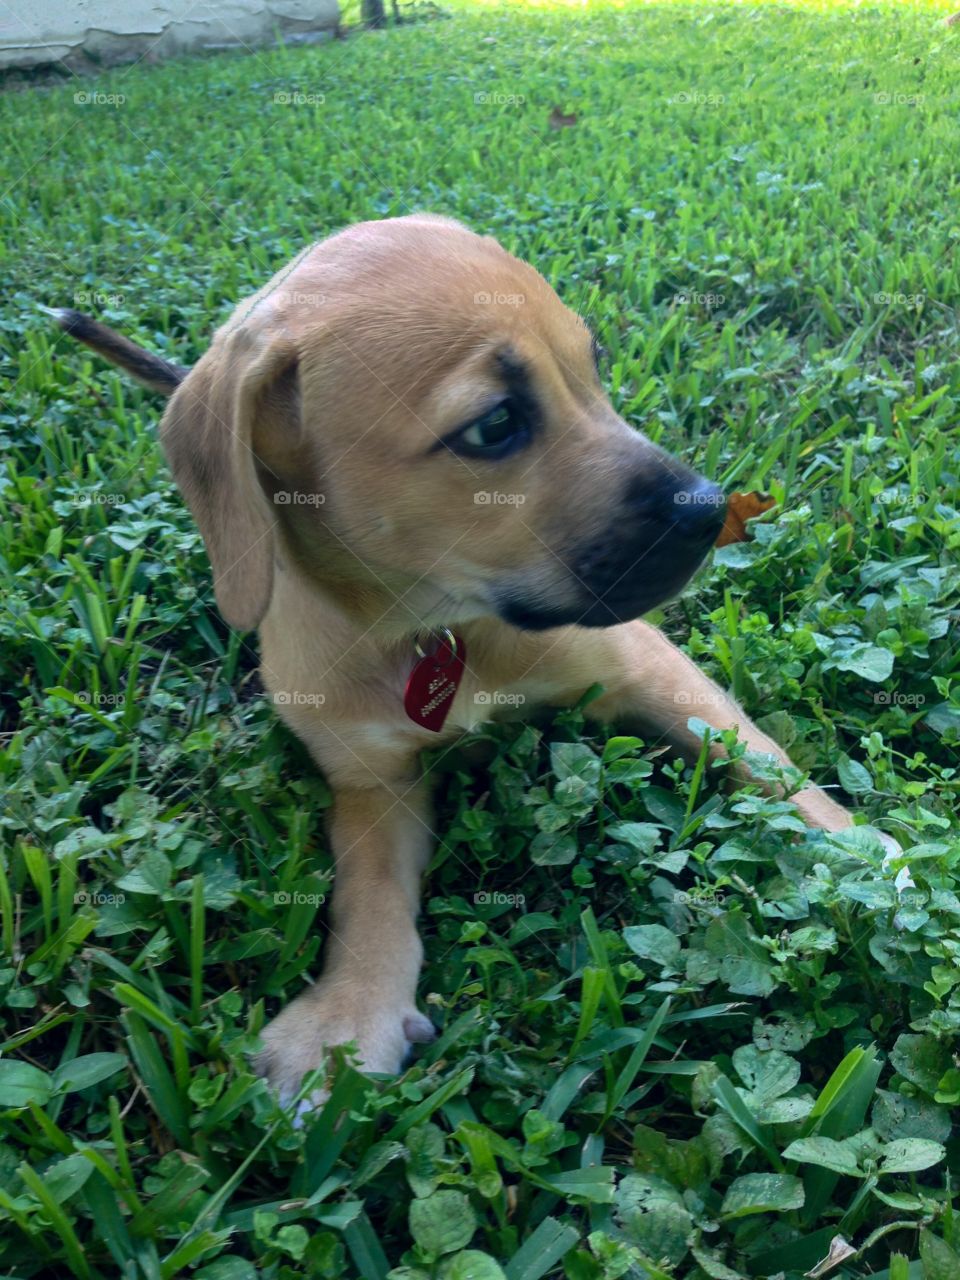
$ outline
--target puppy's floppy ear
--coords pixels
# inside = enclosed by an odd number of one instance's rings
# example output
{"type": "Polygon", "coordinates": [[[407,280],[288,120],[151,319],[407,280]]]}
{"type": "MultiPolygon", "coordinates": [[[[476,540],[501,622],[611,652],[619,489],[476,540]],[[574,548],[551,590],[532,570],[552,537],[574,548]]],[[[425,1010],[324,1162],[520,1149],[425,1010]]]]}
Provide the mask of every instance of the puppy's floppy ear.
{"type": "Polygon", "coordinates": [[[176,480],[200,528],[211,564],[218,607],[228,623],[239,629],[255,629],[269,606],[273,583],[275,509],[263,486],[275,478],[257,448],[271,433],[286,428],[295,434],[300,422],[288,420],[296,414],[297,400],[284,376],[295,370],[296,352],[288,338],[268,337],[241,326],[230,331],[220,330],[211,347],[172,396],[161,423],[160,438],[176,480]]]}

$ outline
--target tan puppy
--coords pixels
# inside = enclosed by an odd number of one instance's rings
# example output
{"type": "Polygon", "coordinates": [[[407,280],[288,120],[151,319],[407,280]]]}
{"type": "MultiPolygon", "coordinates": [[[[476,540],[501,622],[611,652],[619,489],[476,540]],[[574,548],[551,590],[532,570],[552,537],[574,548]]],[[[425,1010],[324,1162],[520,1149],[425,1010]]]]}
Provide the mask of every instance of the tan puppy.
{"type": "MultiPolygon", "coordinates": [[[[306,251],[235,312],[192,372],[167,365],[75,313],[61,313],[60,323],[158,389],[174,393],[160,429],[163,446],[208,547],[220,611],[236,628],[260,628],[263,679],[286,723],[304,740],[335,792],[331,832],[336,879],[323,974],[265,1029],[261,1066],[286,1099],[295,1094],[305,1073],[323,1064],[327,1047],[353,1040],[368,1071],[395,1072],[413,1041],[430,1039],[433,1029],[414,1002],[422,950],[416,927],[420,878],[434,840],[429,785],[417,766],[420,750],[450,741],[506,705],[570,704],[597,680],[607,691],[586,710],[602,722],[625,718],[693,753],[701,744],[686,728],[690,707],[717,729],[736,727],[749,748],[787,762],[784,752],[657,630],[635,618],[682,588],[716,538],[724,516],[721,493],[617,417],[600,386],[590,332],[539,275],[493,242],[446,218],[418,215],[353,226],[306,251]],[[418,662],[417,649],[438,659],[412,694],[414,719],[405,708],[405,686],[418,662]],[[441,730],[419,723],[447,715],[441,730]]],[[[794,798],[808,825],[833,830],[850,825],[848,813],[812,786],[794,798]]]]}

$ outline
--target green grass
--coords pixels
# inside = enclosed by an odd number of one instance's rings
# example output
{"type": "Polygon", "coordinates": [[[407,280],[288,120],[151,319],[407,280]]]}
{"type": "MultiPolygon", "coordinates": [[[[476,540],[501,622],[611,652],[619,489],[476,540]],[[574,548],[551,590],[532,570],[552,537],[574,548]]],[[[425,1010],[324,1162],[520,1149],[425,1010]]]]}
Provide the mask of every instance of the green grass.
{"type": "Polygon", "coordinates": [[[4,526],[0,529],[3,840],[0,886],[0,1271],[20,1277],[343,1277],[461,1280],[800,1277],[847,1239],[830,1277],[942,1280],[960,1274],[960,1232],[950,1202],[960,1162],[949,1109],[960,1100],[960,902],[958,576],[958,126],[960,30],[942,26],[943,6],[600,5],[567,8],[456,8],[451,18],[311,49],[259,51],[132,68],[8,93],[0,101],[6,155],[0,223],[6,306],[1,325],[4,526]],[[78,305],[186,364],[199,356],[217,322],[304,244],[348,222],[421,208],[453,213],[535,263],[599,332],[612,401],[629,420],[730,488],[770,490],[781,503],[750,543],[722,551],[662,622],[816,776],[905,846],[905,860],[888,867],[869,828],[832,840],[799,836],[788,804],[723,791],[718,771],[689,768],[655,747],[586,731],[579,713],[485,734],[487,765],[441,760],[440,844],[425,884],[423,997],[442,1034],[401,1078],[372,1084],[345,1066],[332,1101],[297,1131],[246,1063],[264,1021],[317,970],[325,911],[315,903],[331,879],[322,826],[329,790],[256,692],[256,638],[229,634],[215,612],[203,548],[155,445],[159,403],[53,331],[34,304],[78,305]],[[575,128],[548,130],[553,105],[579,116],[575,128]],[[75,103],[76,92],[124,99],[75,103]]]}

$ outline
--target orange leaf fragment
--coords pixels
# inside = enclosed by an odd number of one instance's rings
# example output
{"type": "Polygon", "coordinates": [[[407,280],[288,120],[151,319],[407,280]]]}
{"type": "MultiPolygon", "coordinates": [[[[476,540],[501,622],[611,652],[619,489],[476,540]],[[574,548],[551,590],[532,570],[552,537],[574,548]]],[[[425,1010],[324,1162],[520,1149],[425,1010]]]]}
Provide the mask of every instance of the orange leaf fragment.
{"type": "Polygon", "coordinates": [[[734,492],[729,496],[723,527],[715,545],[721,547],[734,543],[749,541],[750,536],[746,527],[746,522],[759,516],[776,506],[776,499],[769,495],[753,491],[748,493],[734,492]]]}

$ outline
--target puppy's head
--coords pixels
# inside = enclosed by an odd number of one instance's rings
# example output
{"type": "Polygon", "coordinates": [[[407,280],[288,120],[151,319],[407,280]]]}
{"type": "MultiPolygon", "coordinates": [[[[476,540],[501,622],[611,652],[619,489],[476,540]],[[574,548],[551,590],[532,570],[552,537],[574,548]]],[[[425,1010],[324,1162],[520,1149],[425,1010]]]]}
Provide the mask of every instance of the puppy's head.
{"type": "Polygon", "coordinates": [[[416,215],[355,226],[306,251],[236,312],[171,400],[162,428],[164,447],[208,545],[220,609],[235,626],[254,627],[269,605],[276,551],[361,611],[415,628],[495,615],[523,628],[612,625],[647,611],[683,587],[720,531],[725,506],[720,491],[627,425],[610,407],[598,379],[592,335],[539,274],[496,244],[447,219],[416,215]]]}

